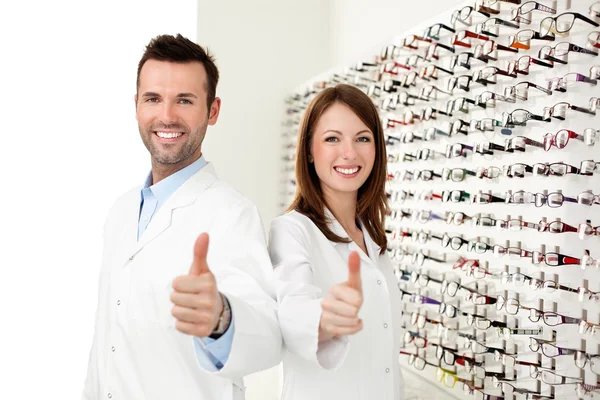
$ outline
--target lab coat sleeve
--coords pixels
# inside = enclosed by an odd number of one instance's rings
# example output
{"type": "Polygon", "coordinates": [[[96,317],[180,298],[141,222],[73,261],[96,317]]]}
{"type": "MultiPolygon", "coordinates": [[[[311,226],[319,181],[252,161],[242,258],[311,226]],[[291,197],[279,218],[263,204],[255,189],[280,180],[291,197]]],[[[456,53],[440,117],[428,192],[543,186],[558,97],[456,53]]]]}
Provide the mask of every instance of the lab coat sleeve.
{"type": "Polygon", "coordinates": [[[255,206],[245,203],[240,205],[226,207],[219,219],[219,225],[209,232],[209,245],[207,262],[216,279],[218,290],[226,296],[230,304],[235,326],[231,348],[227,361],[221,369],[207,368],[200,363],[200,367],[205,371],[215,375],[231,379],[240,379],[246,375],[267,369],[281,363],[282,338],[277,318],[277,306],[273,281],[273,271],[266,245],[263,227],[259,214],[255,206]]]}
{"type": "Polygon", "coordinates": [[[309,252],[310,244],[309,236],[300,224],[288,217],[280,217],[273,221],[270,232],[269,248],[271,258],[275,271],[277,295],[279,307],[278,314],[285,345],[289,351],[323,369],[336,369],[342,364],[347,354],[349,346],[348,337],[335,338],[319,344],[318,337],[321,314],[322,314],[321,303],[326,295],[313,282],[313,266],[309,252]]]}

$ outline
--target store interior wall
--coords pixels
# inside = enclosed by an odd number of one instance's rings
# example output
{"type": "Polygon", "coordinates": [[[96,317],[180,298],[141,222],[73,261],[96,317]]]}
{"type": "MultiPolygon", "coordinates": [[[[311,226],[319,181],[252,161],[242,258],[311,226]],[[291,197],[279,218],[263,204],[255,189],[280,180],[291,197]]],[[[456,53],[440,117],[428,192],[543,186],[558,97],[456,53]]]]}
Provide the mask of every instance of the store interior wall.
{"type": "Polygon", "coordinates": [[[416,26],[442,11],[451,8],[455,5],[461,3],[461,0],[428,0],[424,1],[394,0],[330,0],[331,19],[330,26],[330,40],[332,52],[332,66],[343,66],[350,65],[363,57],[372,57],[374,50],[391,43],[392,39],[406,30],[416,26]]]}
{"type": "MultiPolygon", "coordinates": [[[[281,211],[277,205],[278,191],[281,187],[279,171],[281,152],[281,124],[285,110],[284,100],[297,84],[329,67],[331,51],[329,39],[329,3],[321,0],[289,1],[267,0],[227,2],[219,2],[200,0],[198,10],[198,43],[205,45],[214,53],[221,76],[217,94],[223,101],[218,123],[207,132],[204,149],[207,159],[214,163],[219,176],[251,199],[258,206],[266,232],[271,222],[281,211]]],[[[247,400],[274,400],[279,398],[281,379],[280,367],[245,378],[247,400]]]]}
{"type": "Polygon", "coordinates": [[[427,8],[416,3],[385,0],[317,0],[297,1],[258,0],[251,2],[219,2],[199,0],[198,13],[198,42],[206,45],[214,52],[221,75],[219,94],[224,101],[218,124],[209,129],[206,140],[206,156],[214,162],[220,176],[254,201],[261,213],[266,230],[282,209],[277,203],[280,186],[281,124],[285,111],[284,100],[298,85],[319,74],[332,68],[349,65],[367,55],[372,59],[373,49],[390,42],[398,33],[431,16],[436,9],[441,10],[461,1],[432,0],[427,2],[427,8]]]}
{"type": "Polygon", "coordinates": [[[327,1],[317,0],[294,1],[260,0],[250,2],[236,1],[219,2],[199,0],[198,11],[198,43],[207,46],[214,53],[220,73],[220,79],[217,94],[222,100],[221,114],[216,125],[208,130],[203,150],[208,159],[213,162],[220,177],[230,183],[255,203],[261,213],[266,230],[269,226],[270,221],[278,215],[279,162],[281,155],[281,124],[285,110],[284,99],[298,84],[330,66],[329,19],[329,5],[327,1]]]}
{"type": "MultiPolygon", "coordinates": [[[[3,3],[0,7],[3,54],[3,71],[0,82],[4,95],[0,97],[5,134],[0,168],[3,187],[0,199],[0,219],[2,226],[0,301],[5,327],[0,334],[4,349],[2,357],[3,391],[6,398],[77,398],[81,391],[92,337],[100,260],[102,227],[107,211],[117,196],[132,186],[142,183],[149,169],[149,158],[138,136],[133,99],[137,63],[148,40],[159,33],[181,33],[214,51],[222,75],[218,94],[224,101],[219,123],[209,129],[205,143],[205,156],[215,163],[218,174],[254,201],[262,214],[265,230],[281,209],[277,206],[281,149],[280,132],[284,109],[283,99],[300,83],[330,68],[356,60],[428,14],[430,9],[448,1],[427,1],[427,7],[402,1],[330,0],[183,1],[169,2],[156,0],[90,3],[61,0],[53,2],[3,3]]],[[[248,400],[277,398],[276,371],[250,381],[248,400]]]]}

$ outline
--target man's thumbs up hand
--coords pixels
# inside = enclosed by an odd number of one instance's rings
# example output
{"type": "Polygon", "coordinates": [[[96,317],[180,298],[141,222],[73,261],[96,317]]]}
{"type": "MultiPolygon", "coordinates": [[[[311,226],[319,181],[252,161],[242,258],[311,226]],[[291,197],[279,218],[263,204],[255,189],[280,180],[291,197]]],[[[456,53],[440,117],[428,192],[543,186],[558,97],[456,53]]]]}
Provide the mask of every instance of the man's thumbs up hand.
{"type": "Polygon", "coordinates": [[[194,256],[192,264],[190,268],[189,275],[192,276],[199,276],[204,273],[208,272],[210,273],[206,260],[208,251],[209,237],[207,233],[202,233],[197,239],[194,246],[194,256]]]}
{"type": "Polygon", "coordinates": [[[199,337],[207,337],[214,331],[218,324],[220,316],[223,310],[223,304],[221,296],[217,288],[216,280],[209,268],[206,260],[208,251],[209,239],[208,234],[202,233],[195,242],[193,251],[194,257],[188,274],[177,277],[173,282],[173,292],[170,299],[174,304],[172,314],[176,319],[176,328],[183,333],[199,337]]]}

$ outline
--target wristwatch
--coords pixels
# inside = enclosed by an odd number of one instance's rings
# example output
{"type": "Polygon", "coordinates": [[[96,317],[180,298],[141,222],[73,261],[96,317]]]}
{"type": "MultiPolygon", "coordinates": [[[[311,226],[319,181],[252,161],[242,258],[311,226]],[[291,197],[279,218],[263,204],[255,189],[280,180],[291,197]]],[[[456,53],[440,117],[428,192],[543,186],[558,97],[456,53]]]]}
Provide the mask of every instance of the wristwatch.
{"type": "Polygon", "coordinates": [[[221,337],[225,333],[229,326],[231,321],[231,314],[232,316],[230,305],[226,297],[221,292],[220,294],[223,305],[223,310],[220,316],[217,326],[214,331],[208,336],[213,339],[217,339],[221,337]]]}

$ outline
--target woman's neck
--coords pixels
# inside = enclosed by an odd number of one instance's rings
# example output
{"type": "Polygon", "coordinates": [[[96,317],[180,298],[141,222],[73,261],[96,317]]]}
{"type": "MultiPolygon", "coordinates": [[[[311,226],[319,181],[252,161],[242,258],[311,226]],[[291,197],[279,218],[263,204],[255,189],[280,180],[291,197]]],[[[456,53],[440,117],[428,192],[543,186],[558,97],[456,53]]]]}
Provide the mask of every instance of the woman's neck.
{"type": "Polygon", "coordinates": [[[329,209],[337,220],[348,234],[351,235],[359,229],[356,224],[356,214],[357,192],[342,193],[338,192],[333,193],[326,188],[323,189],[324,196],[329,209]]]}

